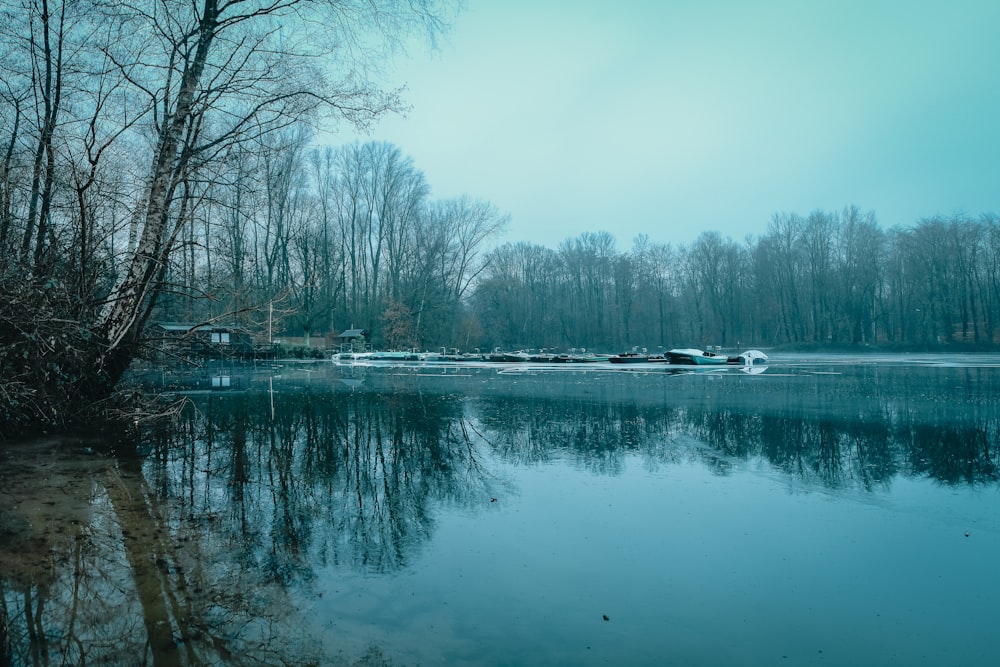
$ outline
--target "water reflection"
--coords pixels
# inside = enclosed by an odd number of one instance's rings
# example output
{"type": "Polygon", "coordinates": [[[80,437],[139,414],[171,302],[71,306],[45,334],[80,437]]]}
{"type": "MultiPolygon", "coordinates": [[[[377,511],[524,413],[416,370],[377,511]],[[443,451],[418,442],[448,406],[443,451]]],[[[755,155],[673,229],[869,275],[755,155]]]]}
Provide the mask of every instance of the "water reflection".
{"type": "Polygon", "coordinates": [[[415,396],[398,397],[304,393],[275,395],[275,416],[272,421],[268,395],[248,395],[199,401],[186,416],[182,429],[161,433],[148,441],[148,457],[159,464],[147,466],[153,483],[183,517],[217,516],[232,543],[240,546],[244,558],[278,581],[286,582],[306,576],[311,555],[377,572],[403,567],[414,546],[427,537],[433,525],[428,505],[433,499],[472,492],[473,486],[455,483],[464,462],[456,450],[456,406],[415,396]]]}
{"type": "Polygon", "coordinates": [[[507,470],[565,459],[588,474],[618,475],[631,457],[655,468],[694,460],[723,476],[760,463],[809,487],[886,492],[898,476],[930,477],[951,486],[997,484],[996,447],[1000,439],[999,385],[992,370],[869,367],[832,374],[806,369],[784,375],[563,374],[502,376],[488,371],[431,375],[417,372],[373,372],[352,376],[311,371],[306,382],[245,377],[233,381],[240,391],[194,393],[180,421],[159,427],[114,455],[94,453],[100,443],[37,442],[4,450],[0,482],[0,665],[101,662],[154,665],[336,663],[328,642],[298,630],[311,621],[303,615],[319,571],[362,572],[374,577],[402,571],[418,561],[443,506],[476,514],[510,492],[507,470]]]}
{"type": "Polygon", "coordinates": [[[594,473],[615,474],[625,457],[635,454],[659,464],[693,457],[722,474],[749,460],[763,460],[773,469],[815,485],[836,488],[856,486],[866,490],[885,489],[896,475],[928,476],[948,484],[994,484],[998,479],[996,443],[1000,442],[1000,385],[993,369],[962,368],[949,370],[860,368],[850,374],[822,375],[805,373],[746,382],[729,377],[706,390],[706,385],[647,383],[641,392],[621,383],[606,384],[597,397],[572,396],[572,386],[563,385],[561,400],[520,394],[480,398],[475,411],[490,434],[490,441],[505,460],[530,464],[569,454],[594,473]]]}

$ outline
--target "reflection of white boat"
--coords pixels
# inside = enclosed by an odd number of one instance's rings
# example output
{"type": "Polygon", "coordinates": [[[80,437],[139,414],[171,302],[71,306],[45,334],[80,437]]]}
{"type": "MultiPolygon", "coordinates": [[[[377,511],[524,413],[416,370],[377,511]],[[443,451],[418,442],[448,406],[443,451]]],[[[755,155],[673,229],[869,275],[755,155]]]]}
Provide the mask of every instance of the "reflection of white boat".
{"type": "Polygon", "coordinates": [[[758,350],[749,350],[734,356],[730,356],[692,348],[672,349],[666,353],[667,358],[671,364],[680,365],[714,365],[737,364],[750,366],[767,361],[767,355],[758,350]]]}
{"type": "Polygon", "coordinates": [[[767,371],[768,366],[762,364],[756,365],[743,365],[728,363],[726,364],[702,365],[691,365],[669,364],[664,369],[668,374],[675,375],[710,375],[717,376],[729,374],[733,372],[738,372],[750,375],[760,375],[767,371]]]}

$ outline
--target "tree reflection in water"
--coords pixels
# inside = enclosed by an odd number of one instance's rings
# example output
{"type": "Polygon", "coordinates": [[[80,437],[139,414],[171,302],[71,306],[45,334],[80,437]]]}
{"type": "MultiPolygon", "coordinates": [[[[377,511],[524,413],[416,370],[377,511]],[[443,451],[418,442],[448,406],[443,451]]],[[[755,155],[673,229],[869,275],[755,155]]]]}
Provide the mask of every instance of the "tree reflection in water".
{"type": "MultiPolygon", "coordinates": [[[[178,424],[151,432],[134,455],[102,459],[81,471],[76,458],[57,473],[80,483],[40,491],[41,497],[60,496],[56,515],[46,518],[46,533],[36,536],[27,521],[38,513],[22,499],[3,521],[3,621],[7,663],[19,664],[106,662],[118,664],[275,664],[320,662],[320,650],[301,630],[298,597],[306,597],[316,567],[335,566],[380,573],[404,568],[433,531],[432,503],[479,505],[496,493],[498,483],[480,461],[479,446],[468,432],[460,400],[409,395],[298,393],[276,395],[273,421],[268,394],[197,398],[178,424]],[[49,554],[52,562],[41,564],[19,559],[18,544],[28,542],[34,555],[49,554]]],[[[42,453],[34,469],[23,465],[16,479],[46,478],[52,465],[42,453]]],[[[23,497],[27,489],[12,489],[4,479],[5,490],[23,497]]]]}
{"type": "Polygon", "coordinates": [[[761,461],[774,469],[819,487],[838,488],[853,486],[866,490],[885,489],[896,475],[927,476],[948,484],[994,484],[998,479],[996,447],[1000,440],[1000,382],[994,369],[958,368],[942,373],[920,368],[891,369],[863,368],[833,378],[806,373],[781,378],[734,375],[721,378],[706,392],[707,376],[647,382],[636,392],[636,378],[607,379],[596,397],[571,380],[540,397],[529,392],[519,395],[481,396],[474,411],[482,421],[497,452],[509,461],[527,465],[569,455],[596,474],[616,474],[629,454],[641,456],[653,465],[695,459],[723,475],[747,461],[761,461]]]}
{"type": "Polygon", "coordinates": [[[0,451],[0,664],[337,664],[328,638],[310,637],[306,612],[319,570],[340,569],[379,575],[409,567],[433,535],[437,510],[444,505],[475,511],[505,491],[500,470],[561,459],[597,475],[617,475],[632,456],[654,467],[695,460],[722,474],[758,461],[814,487],[882,490],[898,475],[928,476],[947,484],[995,484],[1000,391],[994,374],[959,368],[946,375],[861,371],[832,380],[804,373],[781,379],[737,375],[716,380],[696,376],[520,377],[515,381],[493,375],[437,384],[372,374],[358,390],[333,383],[268,392],[197,394],[179,422],[161,426],[117,456],[92,454],[93,443],[42,442],[0,451]]]}

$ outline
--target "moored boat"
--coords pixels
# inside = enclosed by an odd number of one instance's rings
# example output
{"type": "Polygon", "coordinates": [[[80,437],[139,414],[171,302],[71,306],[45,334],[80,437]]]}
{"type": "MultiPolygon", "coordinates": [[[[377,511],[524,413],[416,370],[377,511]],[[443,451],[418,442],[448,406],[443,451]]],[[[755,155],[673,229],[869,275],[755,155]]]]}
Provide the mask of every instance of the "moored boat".
{"type": "Polygon", "coordinates": [[[716,365],[728,363],[728,356],[717,354],[712,352],[691,348],[684,348],[682,349],[672,349],[667,352],[667,358],[671,364],[682,365],[716,365]]]}
{"type": "Polygon", "coordinates": [[[337,363],[365,363],[386,362],[391,363],[423,361],[423,355],[415,352],[395,351],[371,351],[367,352],[344,352],[333,354],[333,361],[337,363]]]}
{"type": "Polygon", "coordinates": [[[585,354],[561,354],[553,356],[550,363],[591,363],[608,362],[613,355],[587,353],[585,354]]]}
{"type": "Polygon", "coordinates": [[[419,361],[423,358],[420,353],[409,351],[379,351],[371,353],[368,359],[370,361],[400,362],[403,361],[419,361]]]}
{"type": "Polygon", "coordinates": [[[351,363],[368,360],[372,355],[374,353],[368,352],[341,352],[333,355],[333,361],[340,363],[351,363]]]}
{"type": "Polygon", "coordinates": [[[748,350],[736,356],[739,361],[734,362],[749,366],[757,364],[765,364],[768,360],[768,356],[764,353],[758,350],[748,350]]]}
{"type": "Polygon", "coordinates": [[[608,358],[608,362],[619,364],[626,364],[666,362],[667,358],[661,355],[651,355],[643,353],[636,353],[630,352],[612,356],[608,358]]]}
{"type": "Polygon", "coordinates": [[[666,355],[669,363],[677,365],[716,365],[733,364],[750,365],[767,361],[767,355],[757,350],[749,350],[734,356],[730,356],[709,351],[692,348],[670,349],[666,355]]]}
{"type": "Polygon", "coordinates": [[[530,355],[523,352],[507,352],[495,351],[495,352],[484,355],[483,359],[486,361],[500,363],[522,363],[530,361],[530,355]]]}

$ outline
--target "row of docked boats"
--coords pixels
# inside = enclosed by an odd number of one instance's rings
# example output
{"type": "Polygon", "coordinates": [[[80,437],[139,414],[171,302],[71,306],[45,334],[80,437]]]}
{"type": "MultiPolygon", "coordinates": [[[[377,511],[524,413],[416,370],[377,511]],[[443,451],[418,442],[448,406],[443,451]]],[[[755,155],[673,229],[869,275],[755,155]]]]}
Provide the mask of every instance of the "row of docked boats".
{"type": "Polygon", "coordinates": [[[339,362],[423,362],[464,363],[482,362],[491,363],[583,363],[608,362],[615,355],[589,354],[564,354],[513,352],[473,353],[398,352],[392,351],[386,352],[374,351],[372,352],[344,352],[335,354],[333,360],[339,362]]]}
{"type": "Polygon", "coordinates": [[[398,363],[421,362],[450,363],[523,363],[546,364],[589,364],[598,363],[621,364],[653,364],[660,363],[690,366],[712,366],[735,365],[749,366],[767,363],[768,356],[759,350],[749,350],[733,355],[691,348],[669,350],[663,354],[650,354],[635,352],[616,354],[597,354],[589,353],[567,354],[515,352],[469,353],[446,353],[399,351],[345,352],[335,354],[332,360],[338,363],[398,363]]]}

